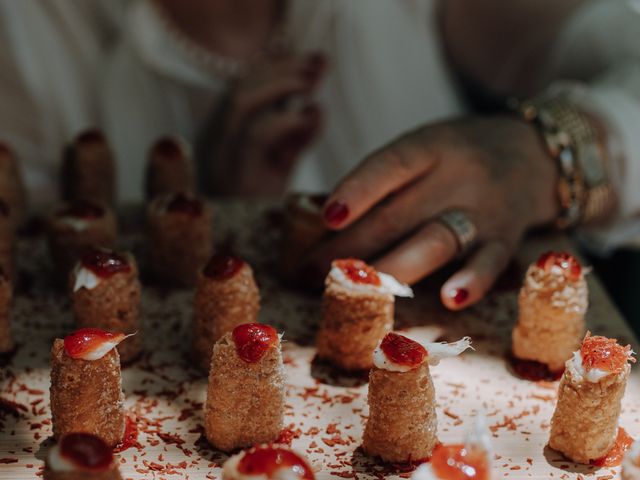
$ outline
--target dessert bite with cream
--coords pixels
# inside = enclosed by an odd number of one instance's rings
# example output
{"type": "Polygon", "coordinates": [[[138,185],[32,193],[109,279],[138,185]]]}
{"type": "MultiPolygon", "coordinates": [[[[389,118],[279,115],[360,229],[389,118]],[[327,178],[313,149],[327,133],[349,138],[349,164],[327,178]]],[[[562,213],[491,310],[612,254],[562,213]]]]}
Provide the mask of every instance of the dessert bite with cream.
{"type": "Polygon", "coordinates": [[[237,454],[229,458],[223,466],[223,480],[314,480],[315,476],[313,471],[304,458],[291,450],[282,447],[272,446],[261,446],[237,454]]]}
{"type": "Polygon", "coordinates": [[[371,266],[361,260],[349,258],[345,259],[335,260],[329,273],[327,281],[332,280],[343,286],[357,291],[387,293],[395,296],[406,297],[413,297],[413,292],[409,286],[396,280],[393,276],[377,271],[371,266]]]}
{"type": "Polygon", "coordinates": [[[572,358],[568,363],[568,367],[570,368],[576,379],[583,379],[592,383],[597,383],[606,376],[620,374],[625,368],[628,362],[635,363],[634,353],[629,345],[623,347],[614,339],[601,336],[592,336],[588,331],[580,348],[574,353],[572,358]]]}

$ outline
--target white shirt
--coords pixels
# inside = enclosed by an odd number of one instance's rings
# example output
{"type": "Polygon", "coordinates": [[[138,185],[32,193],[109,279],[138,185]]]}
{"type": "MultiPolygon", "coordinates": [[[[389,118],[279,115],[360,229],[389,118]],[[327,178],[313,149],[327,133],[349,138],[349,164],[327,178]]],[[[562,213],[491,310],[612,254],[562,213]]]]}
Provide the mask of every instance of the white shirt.
{"type": "MultiPolygon", "coordinates": [[[[195,62],[177,44],[149,0],[0,0],[0,137],[10,143],[21,157],[32,202],[37,205],[56,198],[61,147],[78,131],[89,126],[101,126],[114,147],[118,162],[118,191],[120,201],[141,200],[143,168],[149,144],[163,134],[181,134],[193,143],[225,88],[224,82],[195,62]]],[[[291,189],[328,190],[367,154],[415,126],[463,114],[466,109],[456,82],[444,58],[436,18],[436,0],[369,0],[365,3],[341,0],[290,0],[289,29],[295,48],[301,51],[321,50],[329,57],[331,67],[317,97],[328,119],[320,139],[303,157],[292,177],[291,189]]],[[[635,187],[640,175],[640,66],[640,20],[637,0],[598,0],[587,2],[569,19],[540,78],[572,78],[578,82],[570,87],[581,101],[605,118],[619,139],[624,161],[617,185],[622,194],[622,213],[627,224],[639,225],[629,219],[640,210],[640,189],[635,187]]]]}

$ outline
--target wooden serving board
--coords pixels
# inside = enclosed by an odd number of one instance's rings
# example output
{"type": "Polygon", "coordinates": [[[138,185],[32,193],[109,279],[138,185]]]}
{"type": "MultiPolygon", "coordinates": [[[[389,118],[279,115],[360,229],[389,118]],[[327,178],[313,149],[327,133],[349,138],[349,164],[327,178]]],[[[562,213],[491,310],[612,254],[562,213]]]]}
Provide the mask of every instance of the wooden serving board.
{"type": "MultiPolygon", "coordinates": [[[[558,237],[534,240],[524,247],[517,264],[506,275],[492,295],[476,307],[456,315],[439,306],[437,278],[416,288],[416,299],[398,299],[396,325],[418,339],[433,340],[438,336],[451,341],[470,334],[476,349],[431,368],[436,390],[439,437],[442,442],[462,442],[478,409],[486,411],[494,437],[495,479],[618,478],[618,469],[574,465],[546,448],[557,383],[533,383],[515,378],[504,358],[510,346],[510,331],[516,317],[516,296],[525,266],[543,250],[568,248],[566,241],[558,237]]],[[[308,457],[319,478],[407,478],[408,470],[374,463],[359,450],[367,409],[367,386],[361,379],[336,377],[314,361],[313,337],[319,314],[320,297],[301,295],[281,286],[275,278],[279,216],[271,206],[228,201],[217,205],[215,226],[217,243],[232,247],[255,267],[262,294],[261,320],[284,330],[284,350],[288,379],[286,424],[291,425],[282,438],[308,457]]],[[[119,453],[123,479],[220,479],[220,466],[227,457],[210,449],[201,435],[206,381],[190,364],[187,354],[189,346],[192,292],[145,287],[142,302],[144,343],[146,351],[142,359],[122,371],[127,407],[139,424],[138,446],[119,453]]],[[[43,238],[37,236],[21,240],[19,247],[22,291],[15,301],[14,330],[19,349],[0,374],[0,479],[33,479],[40,475],[51,437],[49,402],[49,352],[52,340],[74,329],[68,298],[48,284],[48,259],[43,238]]],[[[638,343],[596,278],[591,274],[588,325],[593,332],[615,337],[638,350],[638,343]]],[[[640,437],[640,368],[635,366],[624,399],[621,423],[634,438],[640,437]]],[[[132,249],[141,260],[143,237],[134,229],[123,234],[122,247],[132,249]]]]}

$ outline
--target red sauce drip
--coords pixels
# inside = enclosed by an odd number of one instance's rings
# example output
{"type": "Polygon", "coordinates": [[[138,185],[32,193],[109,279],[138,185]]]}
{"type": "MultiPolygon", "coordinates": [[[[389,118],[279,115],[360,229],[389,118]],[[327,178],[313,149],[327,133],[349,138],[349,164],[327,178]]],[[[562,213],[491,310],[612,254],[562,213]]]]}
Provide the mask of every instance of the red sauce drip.
{"type": "Polygon", "coordinates": [[[93,249],[83,255],[81,259],[81,264],[98,276],[104,278],[108,278],[118,273],[126,273],[131,271],[131,266],[125,256],[123,256],[114,252],[100,249],[93,249]]]}
{"type": "Polygon", "coordinates": [[[101,346],[104,342],[117,340],[123,334],[116,333],[112,333],[96,328],[82,328],[70,334],[64,338],[64,348],[67,355],[72,358],[81,358],[87,354],[94,351],[101,346]]]}
{"type": "Polygon", "coordinates": [[[276,330],[272,326],[255,323],[248,323],[237,326],[233,331],[232,336],[236,346],[236,350],[241,359],[248,363],[255,363],[261,360],[264,355],[278,340],[278,335],[276,330]]]}
{"type": "Polygon", "coordinates": [[[96,129],[91,129],[83,132],[77,137],[77,143],[81,144],[82,143],[86,144],[91,143],[106,142],[104,136],[100,130],[96,129]]]}
{"type": "Polygon", "coordinates": [[[570,280],[575,281],[579,280],[582,272],[582,268],[578,260],[572,255],[566,252],[557,252],[549,251],[540,256],[536,264],[539,268],[544,269],[548,274],[553,266],[557,266],[561,268],[565,277],[570,280]]]}
{"type": "Polygon", "coordinates": [[[464,445],[437,445],[434,450],[430,461],[434,471],[439,478],[445,480],[466,480],[470,479],[485,480],[489,480],[489,465],[487,457],[485,453],[477,449],[467,450],[464,445]]]}
{"type": "Polygon", "coordinates": [[[173,213],[179,213],[194,216],[202,215],[203,205],[201,201],[194,198],[190,198],[183,193],[178,193],[171,199],[167,206],[167,211],[173,213]]]}
{"type": "Polygon", "coordinates": [[[616,439],[615,443],[608,453],[603,457],[589,462],[593,465],[600,467],[612,467],[619,466],[622,462],[625,452],[630,448],[634,441],[634,439],[627,433],[625,429],[620,427],[616,439]]]}
{"type": "Polygon", "coordinates": [[[601,336],[592,336],[588,331],[582,344],[580,351],[582,358],[582,364],[587,370],[598,369],[613,373],[617,373],[621,371],[628,361],[636,362],[634,358],[630,356],[631,349],[629,345],[623,347],[618,344],[616,340],[601,336]]]}
{"type": "Polygon", "coordinates": [[[358,259],[343,259],[334,261],[335,266],[341,269],[350,280],[355,283],[376,286],[380,286],[381,282],[377,272],[373,267],[358,259]]]}
{"type": "Polygon", "coordinates": [[[271,447],[262,447],[248,452],[244,455],[238,464],[238,471],[245,475],[265,475],[270,479],[275,477],[276,473],[282,470],[288,470],[296,474],[297,478],[308,480],[314,480],[314,474],[306,461],[292,451],[283,448],[271,447]]]}
{"type": "Polygon", "coordinates": [[[68,216],[83,219],[96,219],[102,217],[105,213],[104,209],[100,206],[88,201],[80,200],[73,203],[59,212],[59,216],[68,216]]]}
{"type": "Polygon", "coordinates": [[[411,367],[415,367],[423,363],[428,354],[427,350],[420,344],[404,336],[393,333],[389,333],[383,339],[380,346],[381,349],[389,360],[396,364],[411,367]]]}
{"type": "Polygon", "coordinates": [[[76,466],[82,469],[98,471],[103,470],[108,470],[113,462],[113,455],[111,450],[105,442],[98,437],[94,435],[86,433],[71,433],[62,437],[60,441],[60,455],[71,462],[76,466]]]}
{"type": "Polygon", "coordinates": [[[213,256],[204,269],[204,274],[208,277],[215,280],[226,280],[231,278],[244,266],[244,261],[236,256],[230,255],[218,254],[213,256]]]}
{"type": "Polygon", "coordinates": [[[536,361],[519,359],[513,356],[509,356],[509,361],[516,374],[523,379],[534,382],[545,381],[554,381],[559,380],[564,372],[564,368],[557,371],[551,371],[546,364],[536,361]]]}
{"type": "Polygon", "coordinates": [[[153,148],[153,154],[168,160],[180,160],[183,156],[183,151],[180,144],[176,139],[169,137],[164,137],[157,141],[153,148]]]}
{"type": "Polygon", "coordinates": [[[125,430],[122,441],[114,448],[114,452],[118,453],[126,450],[132,447],[138,447],[139,445],[137,441],[139,432],[137,424],[130,416],[126,418],[125,430]]]}

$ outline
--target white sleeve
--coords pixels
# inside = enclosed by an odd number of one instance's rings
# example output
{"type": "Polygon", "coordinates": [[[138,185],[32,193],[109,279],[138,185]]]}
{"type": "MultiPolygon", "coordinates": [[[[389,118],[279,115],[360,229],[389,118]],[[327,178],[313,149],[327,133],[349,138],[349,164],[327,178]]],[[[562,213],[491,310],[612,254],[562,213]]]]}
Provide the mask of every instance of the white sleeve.
{"type": "Polygon", "coordinates": [[[581,234],[591,246],[599,250],[607,250],[623,243],[640,232],[640,144],[640,0],[597,0],[588,2],[573,15],[558,38],[545,77],[550,78],[570,78],[572,82],[556,82],[549,87],[563,90],[579,105],[602,119],[609,132],[609,150],[612,156],[612,180],[619,197],[619,209],[615,218],[611,218],[606,227],[584,229],[581,234]]]}

